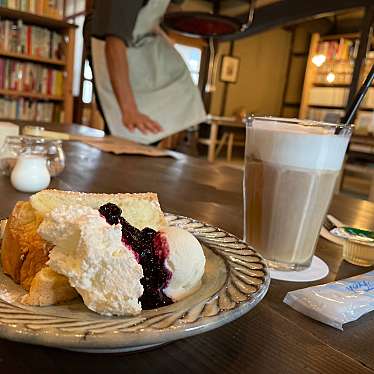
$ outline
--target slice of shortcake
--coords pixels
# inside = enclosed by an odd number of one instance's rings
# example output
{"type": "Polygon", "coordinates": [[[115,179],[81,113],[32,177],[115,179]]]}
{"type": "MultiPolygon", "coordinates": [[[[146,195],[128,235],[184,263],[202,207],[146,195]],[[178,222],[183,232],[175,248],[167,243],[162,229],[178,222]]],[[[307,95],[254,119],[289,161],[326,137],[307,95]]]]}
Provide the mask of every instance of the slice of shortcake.
{"type": "Polygon", "coordinates": [[[159,204],[157,195],[153,193],[135,193],[103,194],[53,190],[44,190],[30,197],[30,200],[17,203],[7,222],[5,229],[1,247],[1,260],[4,273],[9,275],[15,282],[19,284],[30,293],[24,297],[23,302],[33,305],[51,305],[74,299],[77,295],[76,290],[69,285],[67,278],[55,272],[46,265],[52,245],[38,234],[38,229],[45,216],[53,210],[60,207],[77,205],[89,208],[96,209],[108,203],[113,203],[120,207],[124,218],[133,226],[141,230],[146,227],[158,230],[167,225],[159,204]]]}

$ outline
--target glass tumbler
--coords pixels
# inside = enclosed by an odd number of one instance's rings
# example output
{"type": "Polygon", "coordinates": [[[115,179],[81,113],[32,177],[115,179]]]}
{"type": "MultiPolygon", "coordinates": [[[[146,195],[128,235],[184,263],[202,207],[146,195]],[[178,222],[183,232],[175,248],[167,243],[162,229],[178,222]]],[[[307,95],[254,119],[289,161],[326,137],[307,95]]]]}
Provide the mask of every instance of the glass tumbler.
{"type": "Polygon", "coordinates": [[[246,129],[245,169],[243,186],[245,220],[244,227],[244,239],[256,249],[267,261],[270,267],[283,271],[302,270],[310,266],[323,220],[329,206],[338,176],[340,172],[352,130],[351,125],[338,125],[311,121],[264,117],[255,117],[247,120],[246,129]]]}

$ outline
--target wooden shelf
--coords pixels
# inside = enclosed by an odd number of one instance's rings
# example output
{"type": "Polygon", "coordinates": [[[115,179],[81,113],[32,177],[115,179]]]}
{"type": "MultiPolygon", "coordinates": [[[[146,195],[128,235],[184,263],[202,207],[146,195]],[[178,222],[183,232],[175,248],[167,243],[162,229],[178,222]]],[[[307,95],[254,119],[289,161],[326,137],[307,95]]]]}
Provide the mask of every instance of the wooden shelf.
{"type": "Polygon", "coordinates": [[[14,123],[18,125],[25,125],[40,126],[44,126],[54,122],[44,122],[33,120],[23,120],[6,117],[0,117],[0,121],[5,122],[10,122],[14,123]]]}
{"type": "MultiPolygon", "coordinates": [[[[350,151],[362,153],[369,154],[374,154],[374,147],[370,145],[357,144],[351,143],[350,146],[350,151]]],[[[368,135],[367,135],[368,137],[370,136],[368,135]]]]}
{"type": "MultiPolygon", "coordinates": [[[[338,64],[351,64],[351,60],[347,59],[329,59],[325,61],[324,64],[331,64],[329,65],[338,64]]],[[[323,66],[322,64],[321,66],[323,66]]]]}
{"type": "Polygon", "coordinates": [[[0,56],[8,57],[25,60],[28,61],[36,62],[44,64],[48,64],[60,66],[65,66],[65,61],[57,59],[38,57],[40,56],[33,56],[19,53],[0,50],[0,56]]]}
{"type": "Polygon", "coordinates": [[[21,20],[27,23],[44,27],[57,30],[65,30],[69,28],[75,28],[76,26],[61,20],[40,15],[8,8],[4,7],[0,7],[0,17],[12,19],[17,20],[21,20]]]}
{"type": "Polygon", "coordinates": [[[313,86],[318,87],[335,87],[339,88],[339,87],[343,88],[346,87],[350,87],[350,84],[338,83],[313,83],[313,86]]]}
{"type": "Polygon", "coordinates": [[[23,97],[33,99],[44,100],[59,101],[63,101],[65,97],[61,96],[60,96],[44,94],[30,92],[20,91],[1,89],[0,90],[0,95],[4,96],[19,97],[23,97]]]}
{"type": "Polygon", "coordinates": [[[334,40],[342,38],[347,39],[356,39],[360,37],[359,33],[347,33],[343,34],[335,34],[331,35],[321,36],[320,39],[322,41],[334,40]]]}
{"type": "MultiPolygon", "coordinates": [[[[336,110],[345,111],[347,105],[335,105],[323,104],[328,98],[322,98],[317,101],[321,104],[314,105],[310,103],[312,87],[341,88],[341,90],[350,91],[351,89],[351,83],[338,83],[336,82],[343,82],[338,77],[336,81],[330,83],[324,80],[330,68],[336,75],[341,74],[345,74],[344,80],[352,77],[352,72],[348,72],[353,69],[356,62],[357,61],[332,59],[325,62],[325,69],[319,68],[312,62],[313,57],[318,53],[318,46],[321,41],[338,40],[341,38],[348,39],[357,39],[360,35],[357,33],[344,34],[321,36],[317,33],[313,33],[311,40],[305,75],[299,114],[299,118],[305,119],[310,117],[309,109],[313,108],[317,109],[336,110]],[[352,69],[347,69],[345,73],[339,73],[337,69],[339,64],[353,64],[352,69]]],[[[359,111],[368,111],[373,112],[374,108],[370,108],[360,107],[359,111]]],[[[359,78],[363,81],[363,75],[359,78]]],[[[365,59],[366,63],[371,60],[365,59]]]]}
{"type": "Polygon", "coordinates": [[[7,117],[0,117],[0,121],[7,122],[11,122],[18,125],[25,126],[29,125],[30,126],[40,126],[45,127],[52,124],[55,125],[65,124],[65,122],[50,122],[31,120],[26,120],[16,119],[7,117]]]}
{"type": "Polygon", "coordinates": [[[311,108],[315,108],[328,109],[340,109],[344,110],[345,108],[345,106],[341,106],[327,105],[307,105],[311,108]]]}
{"type": "Polygon", "coordinates": [[[0,89],[0,96],[7,96],[13,98],[24,98],[44,101],[61,102],[64,109],[64,123],[72,123],[73,113],[73,97],[72,92],[74,64],[75,32],[77,27],[74,23],[69,23],[59,19],[8,8],[0,6],[0,19],[21,20],[27,25],[43,27],[61,34],[65,42],[63,43],[64,53],[64,60],[52,58],[45,58],[37,56],[30,56],[25,54],[5,51],[0,51],[0,56],[12,58],[22,61],[30,61],[50,66],[60,70],[64,75],[64,81],[63,94],[60,96],[21,91],[9,90],[0,89]]]}
{"type": "Polygon", "coordinates": [[[300,102],[284,102],[284,106],[288,107],[299,108],[300,106],[300,102]]]}

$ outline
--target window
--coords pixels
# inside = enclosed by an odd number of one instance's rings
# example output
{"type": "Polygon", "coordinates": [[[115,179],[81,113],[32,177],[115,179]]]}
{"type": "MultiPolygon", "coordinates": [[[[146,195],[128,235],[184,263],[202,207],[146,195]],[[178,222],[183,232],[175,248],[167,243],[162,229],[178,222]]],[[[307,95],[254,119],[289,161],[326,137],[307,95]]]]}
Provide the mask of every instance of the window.
{"type": "Polygon", "coordinates": [[[195,84],[198,85],[199,79],[201,59],[201,50],[198,48],[184,45],[180,44],[175,44],[175,47],[182,57],[186,64],[191,74],[192,79],[195,84]]]}

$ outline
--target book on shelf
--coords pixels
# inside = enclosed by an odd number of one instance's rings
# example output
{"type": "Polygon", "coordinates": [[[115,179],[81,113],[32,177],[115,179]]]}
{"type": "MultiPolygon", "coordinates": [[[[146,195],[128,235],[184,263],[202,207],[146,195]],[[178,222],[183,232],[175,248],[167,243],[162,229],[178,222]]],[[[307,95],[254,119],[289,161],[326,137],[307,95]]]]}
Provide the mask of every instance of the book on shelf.
{"type": "MultiPolygon", "coordinates": [[[[366,78],[370,71],[374,63],[374,51],[370,51],[367,56],[367,58],[365,61],[362,73],[362,82],[366,78]]],[[[372,83],[372,86],[374,86],[374,83],[372,83]]]]}
{"type": "Polygon", "coordinates": [[[338,60],[340,61],[327,61],[323,64],[317,68],[314,80],[314,83],[321,84],[319,83],[328,84],[326,83],[335,84],[350,84],[352,77],[353,70],[354,64],[352,60],[348,60],[344,61],[338,60]],[[332,73],[334,74],[334,78],[332,82],[328,80],[328,75],[332,73]]]}
{"type": "Polygon", "coordinates": [[[353,60],[356,58],[358,50],[358,39],[354,41],[344,38],[340,38],[339,42],[335,40],[329,41],[322,41],[318,43],[317,50],[316,54],[323,54],[326,58],[327,61],[336,60],[346,61],[353,60]]]}
{"type": "Polygon", "coordinates": [[[37,26],[26,25],[20,20],[16,21],[8,20],[0,20],[0,51],[17,53],[37,57],[63,60],[63,36],[56,32],[37,26]]]}
{"type": "Polygon", "coordinates": [[[37,101],[23,98],[14,99],[0,98],[0,118],[26,121],[49,122],[54,122],[59,123],[63,122],[63,111],[61,105],[50,102],[37,101]]]}
{"type": "Polygon", "coordinates": [[[64,0],[0,0],[0,7],[3,7],[21,11],[26,12],[32,13],[47,17],[58,19],[62,19],[64,11],[64,0]]]}
{"type": "Polygon", "coordinates": [[[369,88],[364,98],[362,103],[362,107],[374,109],[374,86],[373,88],[369,88]]]}
{"type": "Polygon", "coordinates": [[[309,108],[307,118],[311,120],[317,121],[330,122],[340,122],[340,118],[342,118],[345,114],[344,110],[338,109],[334,109],[314,108],[309,108]],[[331,121],[332,117],[339,119],[338,121],[331,121]]]}
{"type": "MultiPolygon", "coordinates": [[[[312,108],[309,108],[307,118],[311,120],[328,122],[333,123],[339,123],[341,119],[344,115],[346,111],[338,109],[312,108]]],[[[356,134],[364,134],[370,133],[374,134],[374,112],[358,111],[358,113],[354,123],[355,127],[354,130],[356,134]]]]}
{"type": "Polygon", "coordinates": [[[28,62],[19,62],[21,61],[5,58],[0,58],[0,89],[6,90],[17,91],[21,93],[34,93],[62,97],[63,93],[63,87],[64,83],[63,78],[63,73],[61,70],[51,69],[39,64],[28,62]]]}
{"type": "Polygon", "coordinates": [[[345,106],[348,98],[349,90],[348,88],[332,87],[314,87],[310,89],[309,101],[309,105],[334,106],[345,106]]]}
{"type": "Polygon", "coordinates": [[[374,112],[369,112],[359,111],[355,122],[355,127],[356,133],[370,133],[374,134],[374,112]]]}

